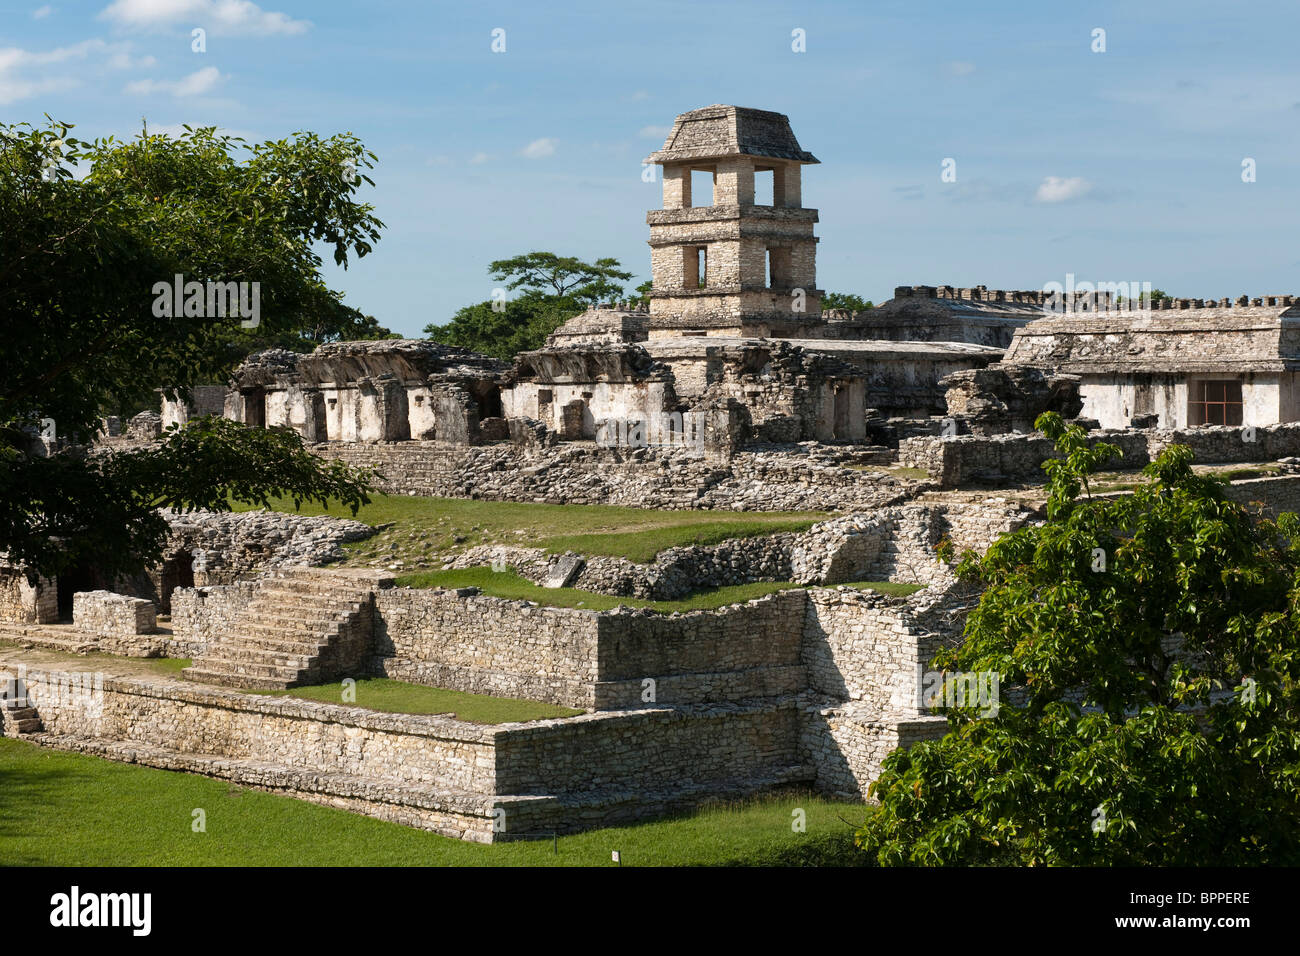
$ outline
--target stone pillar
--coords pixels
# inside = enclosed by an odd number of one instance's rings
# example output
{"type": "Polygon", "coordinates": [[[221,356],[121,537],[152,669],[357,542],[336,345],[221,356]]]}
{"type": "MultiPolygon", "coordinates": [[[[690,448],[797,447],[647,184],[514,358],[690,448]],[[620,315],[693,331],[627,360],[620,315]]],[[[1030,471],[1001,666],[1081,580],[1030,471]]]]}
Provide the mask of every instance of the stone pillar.
{"type": "Polygon", "coordinates": [[[714,205],[753,205],[755,196],[754,165],[752,158],[745,156],[736,156],[719,160],[714,175],[714,205]]]}
{"type": "Polygon", "coordinates": [[[691,174],[689,166],[664,166],[663,171],[663,209],[678,209],[690,207],[692,203],[691,188],[691,174]]]}
{"type": "Polygon", "coordinates": [[[774,206],[781,208],[801,208],[801,165],[795,163],[779,164],[774,168],[774,206]]]}

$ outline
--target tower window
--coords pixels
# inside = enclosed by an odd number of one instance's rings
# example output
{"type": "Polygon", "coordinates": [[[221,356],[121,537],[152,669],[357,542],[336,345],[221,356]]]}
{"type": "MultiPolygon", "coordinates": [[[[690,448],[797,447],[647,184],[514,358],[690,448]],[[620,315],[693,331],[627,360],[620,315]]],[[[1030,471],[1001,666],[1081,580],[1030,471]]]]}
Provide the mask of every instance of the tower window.
{"type": "Polygon", "coordinates": [[[707,278],[707,247],[701,246],[685,246],[683,250],[683,289],[696,289],[705,287],[707,278]]]}
{"type": "Polygon", "coordinates": [[[691,182],[690,193],[692,206],[712,206],[714,202],[714,172],[709,169],[690,169],[691,182]]]}
{"type": "Polygon", "coordinates": [[[775,206],[774,196],[775,182],[775,174],[773,169],[760,169],[755,170],[754,204],[760,206],[775,206]]]}

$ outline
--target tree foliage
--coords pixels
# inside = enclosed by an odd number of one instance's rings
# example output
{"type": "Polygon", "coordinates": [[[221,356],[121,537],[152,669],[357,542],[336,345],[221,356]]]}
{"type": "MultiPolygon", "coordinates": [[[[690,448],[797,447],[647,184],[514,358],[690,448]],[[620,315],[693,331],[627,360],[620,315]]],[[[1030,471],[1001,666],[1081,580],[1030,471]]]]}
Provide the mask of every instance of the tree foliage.
{"type": "Polygon", "coordinates": [[[623,282],[632,277],[632,273],[621,270],[617,259],[603,258],[589,264],[574,257],[564,257],[548,252],[535,251],[489,263],[489,273],[494,280],[507,282],[506,288],[512,291],[519,289],[560,298],[571,298],[588,305],[623,297],[623,282]]]}
{"type": "Polygon", "coordinates": [[[823,310],[834,309],[843,309],[852,312],[866,311],[874,307],[872,302],[855,294],[847,293],[827,292],[821,299],[821,306],[823,310]]]}
{"type": "Polygon", "coordinates": [[[968,552],[959,571],[987,588],[967,621],[962,645],[941,654],[934,664],[950,671],[998,673],[1000,687],[1015,686],[1014,703],[1005,693],[995,716],[981,716],[973,706],[949,708],[947,736],[890,755],[873,790],[882,805],[858,833],[859,844],[884,864],[1226,865],[1300,862],[1300,518],[1290,513],[1271,521],[1226,498],[1221,478],[1193,473],[1189,448],[1172,446],[1145,468],[1146,481],[1131,495],[1097,500],[1088,494],[1088,474],[1119,451],[1111,445],[1089,446],[1084,431],[1049,412],[1036,423],[1056,444],[1061,456],[1046,463],[1049,497],[1046,521],[1002,536],[981,560],[968,552]]]}
{"type": "Polygon", "coordinates": [[[324,285],[316,245],[328,247],[338,265],[369,253],[382,225],[355,195],[374,159],[350,133],[323,139],[311,133],[251,146],[210,129],[187,130],[176,138],[143,133],[131,142],[75,140],[69,125],[51,122],[47,127],[0,126],[0,326],[5,342],[0,361],[0,549],[48,574],[92,553],[101,563],[138,564],[156,552],[161,528],[154,505],[222,507],[227,493],[251,502],[282,490],[296,497],[336,496],[353,505],[364,496],[366,477],[308,457],[296,435],[208,422],[172,436],[161,449],[108,456],[32,455],[29,434],[49,418],[60,437],[90,441],[101,413],[154,403],[153,388],[219,380],[250,346],[237,318],[154,314],[155,285],[181,274],[186,280],[260,283],[262,341],[371,324],[324,285]]]}
{"type": "Polygon", "coordinates": [[[633,275],[621,269],[616,259],[604,258],[589,263],[547,252],[531,252],[490,263],[488,271],[494,280],[505,282],[506,290],[523,290],[513,299],[475,303],[458,310],[449,323],[442,325],[428,324],[423,331],[430,338],[441,343],[459,346],[507,360],[520,352],[541,348],[547,337],[566,321],[600,302],[624,298],[623,282],[633,275]]]}
{"type": "Polygon", "coordinates": [[[255,347],[361,332],[382,333],[375,322],[347,305],[322,282],[317,244],[324,244],[340,266],[369,253],[383,225],[355,195],[374,159],[350,133],[323,139],[311,133],[251,146],[209,128],[186,131],[176,137],[146,134],[124,143],[110,137],[87,144],[72,137],[69,125],[53,123],[45,127],[0,126],[0,287],[0,317],[7,345],[0,357],[0,423],[40,412],[55,419],[63,433],[88,433],[102,410],[134,409],[151,400],[153,387],[222,381],[233,366],[255,347]],[[245,330],[237,319],[153,315],[154,286],[181,274],[188,280],[259,282],[261,325],[245,330]]]}

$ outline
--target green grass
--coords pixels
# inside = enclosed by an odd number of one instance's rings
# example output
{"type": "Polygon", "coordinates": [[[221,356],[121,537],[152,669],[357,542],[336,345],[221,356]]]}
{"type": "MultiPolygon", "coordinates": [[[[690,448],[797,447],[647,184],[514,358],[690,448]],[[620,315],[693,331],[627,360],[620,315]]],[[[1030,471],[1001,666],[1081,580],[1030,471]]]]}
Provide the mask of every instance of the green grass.
{"type": "Polygon", "coordinates": [[[365,708],[382,712],[412,714],[443,714],[474,723],[493,724],[574,716],[585,711],[536,701],[492,697],[413,684],[382,678],[362,678],[355,681],[355,701],[344,701],[342,682],[294,688],[287,691],[253,691],[262,694],[292,697],[365,708]]]}
{"type": "MultiPolygon", "coordinates": [[[[605,610],[620,606],[646,608],[663,613],[711,609],[747,601],[775,592],[801,586],[790,582],[759,582],[701,590],[681,599],[656,601],[609,595],[572,588],[546,589],[510,571],[498,572],[485,567],[455,570],[413,573],[398,576],[395,580],[397,586],[419,588],[450,588],[477,587],[485,594],[502,598],[527,600],[551,606],[605,610]]],[[[906,596],[920,590],[923,585],[888,582],[857,582],[846,586],[875,590],[891,596],[906,596]]]]}
{"type": "Polygon", "coordinates": [[[851,846],[852,830],[871,810],[795,791],[708,809],[673,819],[559,837],[557,855],[550,840],[478,845],[196,775],[158,770],[42,748],[25,741],[0,738],[0,860],[10,866],[432,866],[612,866],[611,850],[620,850],[624,865],[868,865],[869,859],[851,846]],[[806,811],[806,833],[792,833],[792,812],[797,808],[806,811]],[[206,811],[206,832],[192,833],[193,809],[206,811]]]}
{"type": "MultiPolygon", "coordinates": [[[[703,511],[665,511],[613,506],[559,505],[374,495],[372,503],[359,509],[356,519],[380,528],[379,533],[368,540],[347,545],[349,564],[391,563],[396,560],[423,566],[439,564],[445,555],[474,545],[497,544],[545,548],[556,553],[567,550],[620,557],[645,563],[665,548],[695,544],[706,545],[732,538],[805,530],[830,515],[824,512],[726,513],[703,511]]],[[[316,504],[304,504],[301,514],[351,517],[349,510],[336,504],[327,510],[316,504]]],[[[294,512],[292,500],[276,499],[271,502],[275,511],[294,512]]],[[[252,510],[251,506],[233,502],[235,510],[252,510]]]]}
{"type": "MultiPolygon", "coordinates": [[[[74,654],[59,652],[44,652],[48,653],[57,653],[71,661],[100,662],[106,663],[121,662],[164,676],[180,677],[180,671],[192,664],[192,660],[187,658],[144,658],[115,655],[96,651],[83,654],[74,654]]],[[[14,641],[0,640],[0,649],[21,650],[23,645],[14,641]]]]}

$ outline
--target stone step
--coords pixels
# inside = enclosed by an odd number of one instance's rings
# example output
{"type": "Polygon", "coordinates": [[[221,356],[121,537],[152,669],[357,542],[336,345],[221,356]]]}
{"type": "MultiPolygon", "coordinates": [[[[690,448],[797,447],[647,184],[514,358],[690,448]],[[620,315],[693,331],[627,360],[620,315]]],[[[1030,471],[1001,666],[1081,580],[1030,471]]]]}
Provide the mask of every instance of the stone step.
{"type": "Polygon", "coordinates": [[[42,730],[42,723],[36,708],[24,704],[20,707],[17,699],[10,699],[2,701],[4,716],[0,720],[5,736],[11,737],[36,732],[42,730]]]}
{"type": "Polygon", "coordinates": [[[245,677],[283,681],[303,679],[313,669],[310,664],[305,666],[294,663],[283,664],[233,659],[219,652],[195,660],[193,666],[205,671],[222,672],[245,677]]]}
{"type": "Polygon", "coordinates": [[[338,618],[332,615],[313,618],[298,618],[280,613],[268,613],[262,614],[242,614],[236,623],[237,632],[243,630],[277,631],[290,634],[310,631],[318,633],[323,633],[337,626],[338,618]]]}
{"type": "Polygon", "coordinates": [[[323,653],[328,647],[328,641],[298,634],[287,635],[277,631],[273,633],[249,632],[241,634],[237,643],[217,645],[223,647],[229,646],[250,649],[258,649],[280,653],[313,657],[323,653]]]}
{"type": "Polygon", "coordinates": [[[183,678],[196,682],[240,689],[286,690],[299,684],[298,679],[276,679],[264,677],[255,677],[218,668],[219,664],[212,668],[196,665],[182,670],[183,678]]]}
{"type": "Polygon", "coordinates": [[[369,592],[333,587],[304,586],[299,584],[272,582],[266,582],[255,591],[252,597],[253,602],[261,600],[274,600],[294,605],[313,606],[343,606],[351,604],[363,604],[369,601],[369,592]]]}
{"type": "Polygon", "coordinates": [[[271,649],[242,645],[222,644],[209,655],[198,660],[217,660],[288,667],[304,670],[310,667],[312,658],[318,655],[315,650],[305,653],[298,653],[277,649],[271,649]]]}

